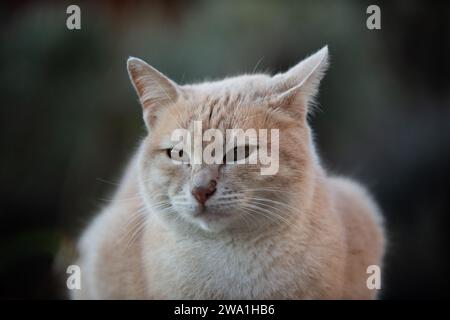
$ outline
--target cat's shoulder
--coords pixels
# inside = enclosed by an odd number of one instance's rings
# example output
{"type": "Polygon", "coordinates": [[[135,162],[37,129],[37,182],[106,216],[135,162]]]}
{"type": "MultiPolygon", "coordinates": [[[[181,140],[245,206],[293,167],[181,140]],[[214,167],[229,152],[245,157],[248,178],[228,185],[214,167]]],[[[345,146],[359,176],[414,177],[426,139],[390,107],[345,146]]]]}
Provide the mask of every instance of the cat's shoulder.
{"type": "Polygon", "coordinates": [[[383,223],[383,219],[381,211],[368,188],[355,180],[346,177],[338,176],[332,176],[328,178],[329,184],[332,190],[333,198],[336,207],[341,214],[346,214],[356,216],[366,215],[373,219],[380,227],[383,223]]]}

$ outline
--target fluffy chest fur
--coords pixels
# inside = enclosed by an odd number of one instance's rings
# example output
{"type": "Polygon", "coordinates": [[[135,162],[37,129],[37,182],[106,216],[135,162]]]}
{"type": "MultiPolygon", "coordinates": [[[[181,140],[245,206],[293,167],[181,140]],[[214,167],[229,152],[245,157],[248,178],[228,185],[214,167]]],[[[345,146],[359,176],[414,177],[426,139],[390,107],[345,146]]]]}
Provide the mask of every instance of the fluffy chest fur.
{"type": "MultiPolygon", "coordinates": [[[[302,269],[299,261],[301,257],[298,248],[294,248],[284,239],[263,234],[251,239],[247,238],[235,239],[230,238],[212,239],[199,239],[177,238],[171,239],[167,235],[164,241],[158,243],[158,247],[146,248],[144,252],[144,263],[148,279],[149,295],[173,299],[237,299],[294,297],[300,291],[301,281],[306,288],[309,279],[308,270],[302,269]]],[[[149,233],[143,240],[148,243],[153,238],[149,233]]]]}

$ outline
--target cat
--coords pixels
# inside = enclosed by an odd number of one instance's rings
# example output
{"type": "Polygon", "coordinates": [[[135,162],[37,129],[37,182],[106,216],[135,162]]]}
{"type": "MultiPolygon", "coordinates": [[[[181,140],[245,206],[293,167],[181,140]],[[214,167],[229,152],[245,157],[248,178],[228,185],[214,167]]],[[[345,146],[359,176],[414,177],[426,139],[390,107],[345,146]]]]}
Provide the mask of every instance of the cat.
{"type": "MultiPolygon", "coordinates": [[[[140,100],[147,134],[128,166],[112,202],[97,215],[84,232],[79,242],[79,265],[81,269],[81,289],[71,291],[72,297],[78,299],[371,299],[377,297],[378,290],[369,289],[367,269],[371,264],[381,267],[385,248],[384,224],[380,210],[366,189],[350,179],[327,175],[315,150],[312,132],[307,120],[322,78],[328,66],[328,47],[324,47],[285,72],[272,76],[265,74],[247,74],[218,81],[187,85],[179,85],[140,59],[131,57],[127,61],[129,76],[140,100]],[[204,130],[211,128],[223,131],[232,128],[279,129],[279,171],[272,175],[261,175],[260,164],[193,164],[188,161],[177,165],[171,158],[175,148],[170,135],[177,128],[192,130],[194,121],[201,121],[204,130]]],[[[188,150],[175,150],[181,156],[189,158],[188,150]]]]}

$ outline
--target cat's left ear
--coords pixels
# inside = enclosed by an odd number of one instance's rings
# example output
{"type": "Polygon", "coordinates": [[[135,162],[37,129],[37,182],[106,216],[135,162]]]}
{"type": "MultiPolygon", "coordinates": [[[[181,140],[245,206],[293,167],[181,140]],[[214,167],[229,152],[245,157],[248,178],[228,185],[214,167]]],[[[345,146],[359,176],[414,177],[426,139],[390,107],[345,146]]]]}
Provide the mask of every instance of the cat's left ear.
{"type": "Polygon", "coordinates": [[[284,73],[275,75],[272,79],[274,96],[273,103],[276,107],[284,110],[296,117],[300,117],[304,118],[308,112],[308,105],[314,98],[317,93],[320,82],[323,77],[328,66],[328,47],[326,46],[302,61],[284,73]]]}

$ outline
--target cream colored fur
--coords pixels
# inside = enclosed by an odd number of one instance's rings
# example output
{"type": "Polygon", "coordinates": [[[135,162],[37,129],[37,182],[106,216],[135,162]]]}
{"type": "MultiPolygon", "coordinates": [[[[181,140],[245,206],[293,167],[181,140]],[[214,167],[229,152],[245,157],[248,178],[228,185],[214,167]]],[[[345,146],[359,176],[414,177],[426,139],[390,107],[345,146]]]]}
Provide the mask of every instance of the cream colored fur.
{"type": "Polygon", "coordinates": [[[74,298],[97,299],[368,299],[376,297],[377,292],[366,287],[368,265],[382,265],[384,242],[381,214],[364,187],[348,179],[328,176],[322,167],[315,151],[307,118],[308,109],[327,65],[328,49],[324,48],[285,73],[276,75],[245,75],[220,81],[179,86],[139,59],[130,58],[128,65],[131,79],[143,106],[145,122],[149,132],[130,164],[113,201],[89,225],[79,243],[80,258],[78,262],[82,271],[82,290],[71,291],[74,298]],[[170,133],[178,127],[191,129],[193,120],[202,120],[205,128],[257,128],[280,128],[280,170],[275,176],[261,176],[258,165],[226,165],[209,168],[205,165],[177,166],[168,159],[164,149],[170,147],[170,133]],[[198,207],[190,192],[193,178],[206,172],[215,172],[218,184],[216,192],[207,203],[211,205],[206,214],[196,215],[198,207]]]}

